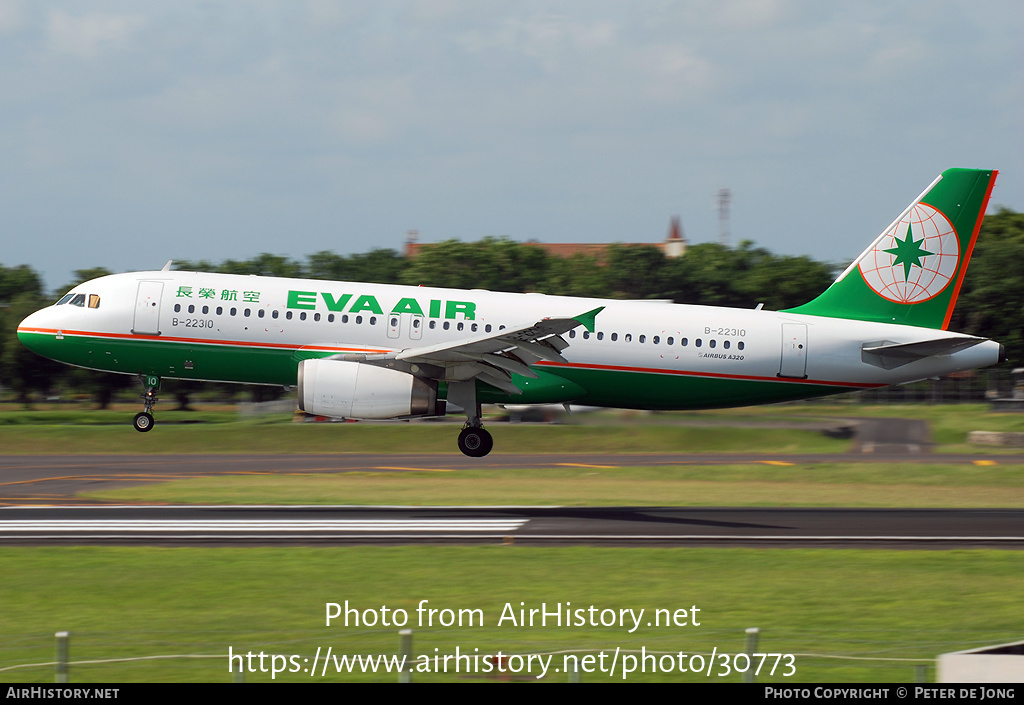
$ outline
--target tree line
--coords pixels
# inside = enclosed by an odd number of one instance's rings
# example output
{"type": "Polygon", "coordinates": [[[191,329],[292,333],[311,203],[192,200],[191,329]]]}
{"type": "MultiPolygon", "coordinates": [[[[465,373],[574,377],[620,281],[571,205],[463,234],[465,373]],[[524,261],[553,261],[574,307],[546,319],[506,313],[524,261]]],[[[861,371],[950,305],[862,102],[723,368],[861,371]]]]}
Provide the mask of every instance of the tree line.
{"type": "MultiPolygon", "coordinates": [[[[759,304],[772,311],[808,302],[828,287],[844,264],[821,262],[805,256],[776,255],[747,241],[734,248],[711,243],[692,245],[681,258],[667,258],[655,245],[612,245],[599,257],[578,254],[567,258],[552,256],[536,244],[489,237],[475,242],[448,241],[421,246],[416,257],[407,258],[392,249],[375,249],[362,254],[340,255],[326,250],[300,260],[264,253],[248,260],[176,261],[174,269],[317,279],[430,286],[607,298],[670,300],[679,303],[753,308],[759,304]]],[[[985,218],[950,329],[994,339],[1005,345],[1011,367],[1024,363],[1024,276],[1024,214],[1004,209],[985,218]]],[[[73,369],[40,358],[23,347],[16,338],[16,326],[26,315],[47,305],[76,284],[111,273],[102,267],[74,271],[75,279],[53,292],[46,292],[38,274],[28,266],[0,267],[0,385],[12,389],[26,403],[32,394],[59,389],[91,394],[103,405],[115,390],[133,383],[128,377],[73,369]]]]}

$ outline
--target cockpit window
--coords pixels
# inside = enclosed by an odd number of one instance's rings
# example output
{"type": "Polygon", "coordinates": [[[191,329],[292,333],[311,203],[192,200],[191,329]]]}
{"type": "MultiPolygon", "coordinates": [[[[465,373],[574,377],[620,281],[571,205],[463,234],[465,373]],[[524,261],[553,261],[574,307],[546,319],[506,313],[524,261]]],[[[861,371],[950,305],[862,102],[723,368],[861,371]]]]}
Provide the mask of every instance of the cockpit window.
{"type": "MultiPolygon", "coordinates": [[[[76,293],[72,292],[67,294],[60,299],[55,305],[59,305],[68,304],[80,307],[86,307],[86,295],[81,293],[76,293]]],[[[100,296],[95,294],[90,294],[88,297],[88,307],[94,309],[100,307],[100,296]]]]}

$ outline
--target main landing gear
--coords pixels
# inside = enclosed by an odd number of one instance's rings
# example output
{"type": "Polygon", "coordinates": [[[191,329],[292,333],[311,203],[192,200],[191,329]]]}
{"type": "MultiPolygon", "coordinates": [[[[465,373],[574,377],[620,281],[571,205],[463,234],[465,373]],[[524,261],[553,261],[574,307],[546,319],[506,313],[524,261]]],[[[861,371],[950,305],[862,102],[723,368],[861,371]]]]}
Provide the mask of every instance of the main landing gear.
{"type": "Polygon", "coordinates": [[[481,418],[481,408],[476,395],[476,383],[474,379],[449,383],[448,392],[448,401],[464,409],[467,416],[467,421],[458,438],[458,447],[463,454],[470,457],[484,457],[493,449],[493,439],[490,433],[483,428],[481,418]]]}
{"type": "Polygon", "coordinates": [[[461,452],[470,457],[482,457],[487,455],[493,448],[493,439],[490,433],[481,426],[471,426],[467,425],[460,433],[458,440],[458,446],[461,452]]]}
{"type": "Polygon", "coordinates": [[[159,377],[150,375],[144,377],[140,376],[140,380],[145,388],[145,392],[141,396],[144,402],[144,411],[137,414],[133,420],[133,425],[136,430],[140,432],[147,432],[152,429],[155,424],[154,416],[150,413],[158,400],[156,393],[159,388],[159,377]]]}

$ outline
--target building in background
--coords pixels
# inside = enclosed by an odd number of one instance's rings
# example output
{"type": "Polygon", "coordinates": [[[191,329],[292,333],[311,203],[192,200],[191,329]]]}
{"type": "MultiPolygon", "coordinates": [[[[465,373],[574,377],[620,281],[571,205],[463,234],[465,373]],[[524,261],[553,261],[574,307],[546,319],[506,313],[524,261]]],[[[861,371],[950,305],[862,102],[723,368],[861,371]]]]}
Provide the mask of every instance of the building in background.
{"type": "MultiPolygon", "coordinates": [[[[543,249],[548,255],[563,258],[569,258],[579,254],[603,261],[612,243],[546,243],[530,241],[526,243],[543,249]]],[[[614,243],[621,246],[631,247],[636,246],[652,246],[661,250],[667,258],[676,258],[686,253],[687,244],[681,225],[679,216],[673,216],[665,239],[658,243],[614,243]]],[[[404,250],[405,258],[415,258],[423,248],[431,245],[419,242],[419,231],[410,229],[407,234],[404,250]]]]}

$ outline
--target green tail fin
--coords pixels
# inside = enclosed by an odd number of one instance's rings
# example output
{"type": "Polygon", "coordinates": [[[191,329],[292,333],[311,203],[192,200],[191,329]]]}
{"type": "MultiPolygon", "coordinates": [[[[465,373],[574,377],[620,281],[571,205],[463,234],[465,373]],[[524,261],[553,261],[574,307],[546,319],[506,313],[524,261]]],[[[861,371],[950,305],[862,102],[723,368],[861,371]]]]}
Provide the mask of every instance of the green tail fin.
{"type": "Polygon", "coordinates": [[[812,301],[786,312],[947,329],[998,172],[993,170],[950,169],[943,172],[837,279],[825,292],[812,301]]]}

